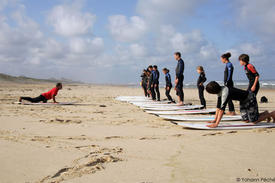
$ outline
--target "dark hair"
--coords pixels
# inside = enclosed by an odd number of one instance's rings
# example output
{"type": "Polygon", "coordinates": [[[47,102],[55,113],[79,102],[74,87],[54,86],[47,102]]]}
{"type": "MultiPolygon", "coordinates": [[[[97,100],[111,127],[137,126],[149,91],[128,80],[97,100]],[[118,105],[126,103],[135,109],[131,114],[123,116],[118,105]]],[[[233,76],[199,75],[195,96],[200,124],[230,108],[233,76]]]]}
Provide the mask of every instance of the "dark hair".
{"type": "Polygon", "coordinates": [[[153,68],[153,66],[151,65],[149,65],[148,68],[153,68]]]}
{"type": "Polygon", "coordinates": [[[181,53],[179,52],[176,52],[173,54],[178,56],[181,57],[181,53]]]}
{"type": "Polygon", "coordinates": [[[221,91],[221,87],[216,81],[213,81],[209,82],[206,86],[206,91],[211,94],[217,94],[221,91]]]}
{"type": "Polygon", "coordinates": [[[154,65],[153,68],[157,69],[158,68],[157,65],[154,65]]]}
{"type": "Polygon", "coordinates": [[[199,70],[203,72],[204,72],[204,70],[203,66],[197,66],[197,70],[199,70]]]}
{"type": "Polygon", "coordinates": [[[169,69],[165,68],[163,68],[163,71],[167,71],[165,72],[169,73],[169,69]]]}
{"type": "Polygon", "coordinates": [[[56,83],[56,87],[62,86],[62,83],[56,83]]]}
{"type": "Polygon", "coordinates": [[[249,62],[249,55],[245,54],[241,54],[239,57],[239,61],[242,61],[248,64],[249,62]]]}
{"type": "Polygon", "coordinates": [[[228,61],[231,56],[231,53],[229,52],[226,53],[221,55],[221,57],[227,59],[228,61]]]}

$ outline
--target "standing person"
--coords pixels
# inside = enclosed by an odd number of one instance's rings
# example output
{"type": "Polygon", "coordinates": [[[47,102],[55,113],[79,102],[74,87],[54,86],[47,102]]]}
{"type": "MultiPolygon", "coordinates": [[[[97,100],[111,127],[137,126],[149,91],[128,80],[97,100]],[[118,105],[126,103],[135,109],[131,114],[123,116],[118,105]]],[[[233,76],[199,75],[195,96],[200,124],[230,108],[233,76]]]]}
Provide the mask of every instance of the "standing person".
{"type": "Polygon", "coordinates": [[[177,65],[175,72],[176,73],[175,86],[176,93],[178,97],[178,105],[180,106],[184,105],[184,97],[183,86],[184,74],[183,76],[184,70],[184,62],[181,58],[181,54],[180,52],[176,52],[174,55],[175,60],[178,62],[177,65]]]}
{"type": "MultiPolygon", "coordinates": [[[[232,87],[234,86],[233,79],[232,80],[233,76],[234,68],[232,63],[229,60],[230,56],[231,58],[231,53],[229,52],[227,53],[226,53],[222,55],[221,56],[221,61],[225,64],[226,64],[225,70],[224,73],[224,85],[228,87],[232,87]]],[[[228,101],[229,113],[227,114],[232,115],[236,115],[234,105],[231,99],[228,101]]]]}
{"type": "Polygon", "coordinates": [[[28,97],[21,97],[19,98],[19,102],[22,102],[24,100],[28,101],[32,103],[38,103],[40,102],[47,103],[47,101],[53,99],[54,104],[55,103],[58,103],[55,98],[58,93],[58,91],[62,89],[62,83],[58,83],[57,82],[56,87],[53,88],[49,91],[40,95],[40,96],[34,98],[28,97]]]}
{"type": "Polygon", "coordinates": [[[145,97],[149,96],[148,95],[147,90],[147,71],[144,69],[142,74],[141,77],[142,78],[141,85],[144,92],[145,97]]]}
{"type": "Polygon", "coordinates": [[[249,81],[249,85],[247,90],[252,92],[255,93],[256,96],[260,88],[259,79],[259,75],[255,68],[252,64],[249,63],[249,56],[246,54],[241,54],[239,57],[240,65],[244,66],[244,69],[246,73],[247,77],[249,81]]]}
{"type": "Polygon", "coordinates": [[[156,95],[154,89],[154,79],[155,73],[151,64],[148,68],[148,69],[151,73],[150,74],[148,86],[148,90],[149,90],[151,94],[152,100],[156,100],[156,95]]]}
{"type": "Polygon", "coordinates": [[[155,74],[154,77],[154,89],[157,96],[157,100],[160,101],[160,97],[159,86],[159,78],[160,74],[158,70],[157,65],[155,65],[153,66],[154,74],[155,74]]]}
{"type": "Polygon", "coordinates": [[[151,92],[149,88],[151,88],[149,86],[149,82],[151,73],[147,68],[146,73],[146,83],[147,93],[147,97],[150,98],[151,94],[151,92]]]}
{"type": "Polygon", "coordinates": [[[197,81],[197,87],[199,92],[199,96],[201,104],[202,106],[203,104],[203,108],[206,108],[206,101],[204,97],[204,82],[207,80],[205,76],[205,72],[203,67],[202,66],[198,66],[197,69],[197,71],[199,75],[199,77],[197,81]]]}
{"type": "Polygon", "coordinates": [[[170,93],[172,86],[171,77],[169,73],[169,70],[167,68],[163,68],[163,72],[165,76],[166,85],[165,90],[166,92],[165,93],[167,97],[170,102],[175,103],[175,102],[172,98],[170,94],[170,93]]]}

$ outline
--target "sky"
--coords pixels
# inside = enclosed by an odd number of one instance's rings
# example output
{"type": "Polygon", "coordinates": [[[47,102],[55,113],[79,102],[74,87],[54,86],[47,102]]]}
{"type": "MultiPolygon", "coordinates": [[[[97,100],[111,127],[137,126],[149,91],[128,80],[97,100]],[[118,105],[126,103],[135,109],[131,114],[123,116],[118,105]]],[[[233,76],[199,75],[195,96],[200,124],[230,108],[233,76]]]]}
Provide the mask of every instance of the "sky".
{"type": "MultiPolygon", "coordinates": [[[[249,55],[251,63],[255,66],[260,74],[261,79],[275,79],[274,69],[275,65],[275,0],[269,0],[130,0],[126,1],[110,0],[54,0],[48,1],[26,0],[0,0],[0,73],[40,78],[65,78],[92,83],[121,84],[138,83],[143,69],[150,65],[157,65],[160,69],[167,67],[171,72],[172,78],[174,78],[174,71],[177,63],[173,57],[174,52],[178,51],[182,53],[182,57],[185,62],[185,81],[192,82],[197,80],[196,66],[202,65],[205,69],[208,80],[223,80],[223,74],[225,65],[221,63],[220,56],[226,52],[231,52],[232,56],[230,59],[235,68],[233,80],[245,80],[246,76],[238,60],[240,54],[245,53],[249,55]]],[[[163,74],[160,79],[164,80],[163,74]]]]}

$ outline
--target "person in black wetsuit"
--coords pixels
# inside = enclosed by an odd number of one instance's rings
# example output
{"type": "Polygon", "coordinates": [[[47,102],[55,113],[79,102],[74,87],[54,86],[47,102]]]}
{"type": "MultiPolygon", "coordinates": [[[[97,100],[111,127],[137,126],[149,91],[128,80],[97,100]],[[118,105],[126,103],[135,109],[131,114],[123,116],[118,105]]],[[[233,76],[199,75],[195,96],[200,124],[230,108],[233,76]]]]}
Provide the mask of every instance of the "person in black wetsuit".
{"type": "Polygon", "coordinates": [[[154,84],[155,70],[154,72],[153,67],[151,64],[148,68],[149,71],[151,72],[150,75],[148,83],[148,90],[151,95],[152,99],[152,100],[156,100],[156,94],[154,90],[154,84]]]}
{"type": "Polygon", "coordinates": [[[171,77],[169,73],[169,70],[167,68],[163,68],[163,72],[165,76],[166,85],[165,89],[165,93],[167,97],[170,102],[175,103],[175,102],[172,98],[170,94],[170,93],[172,86],[171,77]]]}
{"type": "Polygon", "coordinates": [[[160,101],[160,97],[159,86],[159,78],[160,74],[158,70],[157,65],[155,65],[153,66],[154,74],[154,83],[153,81],[154,85],[154,90],[157,96],[157,100],[160,101]]]}
{"type": "Polygon", "coordinates": [[[149,91],[150,86],[149,88],[149,82],[151,73],[147,68],[146,73],[146,83],[147,93],[147,97],[150,98],[151,94],[150,89],[149,91]]]}
{"type": "Polygon", "coordinates": [[[244,69],[246,73],[247,77],[249,81],[249,85],[247,90],[252,91],[256,96],[260,88],[259,79],[259,75],[257,71],[253,65],[249,63],[249,56],[247,54],[243,54],[239,56],[240,65],[244,66],[244,69]]]}
{"type": "Polygon", "coordinates": [[[247,91],[232,87],[226,87],[228,86],[221,87],[217,82],[213,81],[211,81],[211,82],[207,84],[206,89],[207,92],[211,94],[215,94],[218,96],[216,113],[215,118],[214,120],[209,122],[209,123],[213,123],[207,126],[210,127],[214,128],[218,126],[221,120],[225,110],[227,104],[229,100],[235,100],[240,102],[240,110],[243,121],[248,122],[258,123],[262,121],[267,120],[269,123],[272,117],[274,122],[275,120],[275,111],[274,111],[270,113],[267,111],[264,112],[259,114],[258,110],[258,106],[255,94],[250,91],[247,91]]]}
{"type": "Polygon", "coordinates": [[[145,97],[149,96],[148,95],[147,90],[147,73],[145,72],[148,72],[144,69],[142,74],[141,77],[142,78],[141,83],[142,88],[144,92],[145,97]]]}
{"type": "Polygon", "coordinates": [[[203,108],[206,108],[206,101],[204,97],[204,82],[208,79],[206,79],[204,70],[202,66],[198,66],[197,69],[198,74],[200,74],[198,79],[197,82],[197,87],[199,92],[199,96],[201,104],[202,106],[203,104],[203,108]]]}
{"type": "Polygon", "coordinates": [[[184,105],[184,97],[183,86],[184,74],[183,76],[184,70],[184,62],[181,58],[181,54],[180,52],[176,52],[174,55],[175,60],[178,62],[177,65],[175,72],[176,73],[175,86],[176,93],[178,97],[178,105],[184,105]]]}
{"type": "MultiPolygon", "coordinates": [[[[232,87],[234,86],[233,79],[232,80],[233,76],[234,68],[232,63],[229,60],[230,56],[231,58],[231,53],[228,52],[228,53],[223,54],[221,57],[221,61],[225,64],[226,64],[225,70],[224,73],[224,85],[228,87],[232,87]]],[[[228,101],[229,113],[227,114],[232,115],[236,115],[234,105],[232,101],[233,100],[230,100],[228,101]]]]}

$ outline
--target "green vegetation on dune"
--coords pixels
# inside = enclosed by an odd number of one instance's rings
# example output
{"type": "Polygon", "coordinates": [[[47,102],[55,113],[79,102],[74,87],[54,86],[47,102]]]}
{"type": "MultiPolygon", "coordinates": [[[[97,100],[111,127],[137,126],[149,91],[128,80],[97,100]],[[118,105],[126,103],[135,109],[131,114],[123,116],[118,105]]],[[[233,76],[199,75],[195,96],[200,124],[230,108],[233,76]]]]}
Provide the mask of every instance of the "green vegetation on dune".
{"type": "Polygon", "coordinates": [[[7,82],[24,83],[39,83],[43,82],[48,83],[54,83],[58,82],[67,83],[82,83],[80,82],[67,79],[57,79],[53,78],[49,79],[39,79],[33,78],[22,76],[13,76],[1,73],[0,74],[0,82],[7,82]]]}

